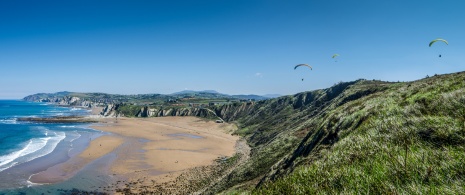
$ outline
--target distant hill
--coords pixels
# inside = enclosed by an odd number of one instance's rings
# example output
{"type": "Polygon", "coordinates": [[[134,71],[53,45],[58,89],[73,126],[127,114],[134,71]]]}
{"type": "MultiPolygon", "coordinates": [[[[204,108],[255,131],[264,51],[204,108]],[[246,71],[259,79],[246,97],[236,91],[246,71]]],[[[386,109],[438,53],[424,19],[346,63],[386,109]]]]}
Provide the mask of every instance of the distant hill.
{"type": "Polygon", "coordinates": [[[83,105],[88,106],[123,103],[127,103],[137,105],[166,105],[166,102],[175,103],[180,103],[181,99],[189,98],[189,100],[185,100],[184,103],[195,103],[208,104],[209,101],[218,102],[240,100],[253,100],[258,101],[268,99],[270,98],[257,95],[233,95],[223,94],[213,90],[194,91],[192,90],[186,90],[166,95],[162,94],[146,94],[126,95],[99,93],[85,93],[64,91],[55,93],[40,93],[27,96],[23,99],[27,101],[44,102],[48,102],[57,103],[61,105],[69,105],[74,106],[83,105]]]}
{"type": "Polygon", "coordinates": [[[233,95],[231,96],[238,99],[247,100],[255,100],[257,101],[261,100],[270,99],[270,98],[262,96],[250,94],[251,95],[233,95]]]}
{"type": "Polygon", "coordinates": [[[175,95],[188,94],[201,93],[205,93],[218,94],[220,93],[214,90],[204,90],[200,91],[188,90],[182,90],[184,91],[176,92],[168,95],[175,95]]]}
{"type": "Polygon", "coordinates": [[[247,100],[251,100],[251,99],[259,101],[260,100],[270,99],[272,97],[268,97],[257,95],[252,94],[248,95],[231,95],[220,93],[214,90],[192,91],[194,90],[186,90],[182,91],[170,94],[171,95],[173,96],[186,95],[201,97],[206,97],[213,98],[211,97],[222,98],[234,99],[247,100]]]}
{"type": "Polygon", "coordinates": [[[284,95],[278,94],[266,94],[261,96],[264,96],[262,97],[271,98],[275,98],[283,96],[284,95]]]}

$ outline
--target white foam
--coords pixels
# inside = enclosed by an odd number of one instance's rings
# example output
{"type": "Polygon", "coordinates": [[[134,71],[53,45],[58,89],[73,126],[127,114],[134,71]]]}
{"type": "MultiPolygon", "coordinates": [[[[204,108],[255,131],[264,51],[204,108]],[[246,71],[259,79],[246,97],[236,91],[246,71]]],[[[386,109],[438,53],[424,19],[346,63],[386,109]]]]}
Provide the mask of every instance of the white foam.
{"type": "Polygon", "coordinates": [[[55,149],[59,142],[65,138],[66,136],[64,132],[53,132],[55,136],[51,137],[41,138],[34,138],[29,140],[27,144],[22,149],[0,157],[0,172],[13,166],[17,164],[21,164],[35,159],[46,155],[50,153],[55,149]]]}
{"type": "Polygon", "coordinates": [[[27,182],[27,187],[29,188],[30,187],[43,185],[50,184],[48,183],[34,183],[30,181],[31,177],[37,174],[32,174],[28,179],[26,182],[27,182]]]}
{"type": "Polygon", "coordinates": [[[26,181],[27,183],[27,185],[28,189],[30,187],[49,184],[51,183],[35,183],[30,181],[30,179],[35,175],[40,173],[37,173],[35,174],[30,175],[27,181],[26,181]]]}
{"type": "Polygon", "coordinates": [[[15,118],[11,119],[0,119],[0,123],[3,124],[17,124],[17,119],[15,118]]]}
{"type": "Polygon", "coordinates": [[[73,125],[71,126],[65,125],[60,126],[58,127],[65,128],[77,128],[77,127],[73,125]]]}
{"type": "Polygon", "coordinates": [[[37,115],[31,115],[27,116],[16,116],[14,117],[19,117],[32,118],[36,118],[39,116],[37,115]]]}
{"type": "Polygon", "coordinates": [[[48,132],[49,130],[49,129],[43,126],[36,126],[31,128],[39,130],[41,131],[48,132]]]}
{"type": "Polygon", "coordinates": [[[77,134],[77,136],[76,137],[71,139],[70,142],[72,142],[77,139],[81,137],[81,134],[80,134],[76,131],[73,132],[77,134]]]}
{"type": "MultiPolygon", "coordinates": [[[[0,167],[1,167],[11,162],[20,157],[30,154],[39,150],[43,148],[46,144],[50,137],[46,137],[48,138],[38,138],[30,139],[24,148],[18,151],[13,152],[9,154],[2,156],[0,156],[0,167]]],[[[7,168],[10,168],[8,167],[4,168],[0,168],[0,172],[7,168]]]]}

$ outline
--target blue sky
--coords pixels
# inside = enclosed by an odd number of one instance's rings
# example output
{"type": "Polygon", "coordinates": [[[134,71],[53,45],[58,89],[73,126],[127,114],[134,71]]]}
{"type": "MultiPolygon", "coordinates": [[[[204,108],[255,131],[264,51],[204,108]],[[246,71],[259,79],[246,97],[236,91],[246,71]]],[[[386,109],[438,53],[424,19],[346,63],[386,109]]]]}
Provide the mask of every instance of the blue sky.
{"type": "Polygon", "coordinates": [[[290,94],[329,87],[340,81],[350,81],[360,78],[393,81],[408,81],[420,79],[430,75],[461,71],[465,69],[464,57],[465,49],[465,1],[449,0],[309,0],[302,1],[288,0],[230,0],[110,1],[22,1],[0,0],[0,98],[21,98],[27,95],[42,92],[72,91],[83,92],[101,92],[118,94],[171,93],[183,90],[214,90],[230,94],[290,94]],[[443,38],[449,40],[449,45],[439,43],[430,48],[427,43],[436,38],[443,38]],[[314,70],[292,69],[295,65],[302,63],[310,64],[314,70]],[[335,53],[340,54],[337,63],[330,57],[335,53]]]}

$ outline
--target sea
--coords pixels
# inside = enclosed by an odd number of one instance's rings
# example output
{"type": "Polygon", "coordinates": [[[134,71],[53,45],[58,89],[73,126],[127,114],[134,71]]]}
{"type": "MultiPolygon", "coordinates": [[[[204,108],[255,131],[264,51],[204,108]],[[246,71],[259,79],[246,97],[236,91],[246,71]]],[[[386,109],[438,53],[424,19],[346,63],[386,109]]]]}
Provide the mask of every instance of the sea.
{"type": "Polygon", "coordinates": [[[109,179],[104,177],[99,177],[99,170],[104,170],[107,163],[112,157],[108,156],[103,159],[97,160],[85,167],[73,177],[63,182],[52,184],[36,184],[29,181],[31,176],[55,165],[65,162],[82,151],[87,147],[91,140],[103,135],[107,133],[90,128],[90,124],[51,124],[21,121],[17,118],[28,117],[80,116],[90,115],[90,111],[84,108],[68,107],[63,107],[46,103],[29,102],[20,100],[0,100],[0,194],[59,194],[65,190],[79,189],[80,190],[87,190],[99,185],[106,185],[109,179]]]}

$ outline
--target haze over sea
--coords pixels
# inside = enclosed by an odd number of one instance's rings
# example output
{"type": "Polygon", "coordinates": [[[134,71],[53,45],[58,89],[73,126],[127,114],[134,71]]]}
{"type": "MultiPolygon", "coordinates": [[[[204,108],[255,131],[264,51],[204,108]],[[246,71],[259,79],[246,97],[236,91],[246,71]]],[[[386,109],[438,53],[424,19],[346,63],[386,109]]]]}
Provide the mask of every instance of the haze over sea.
{"type": "MultiPolygon", "coordinates": [[[[72,179],[66,182],[60,184],[50,185],[40,185],[34,184],[28,181],[31,175],[45,170],[49,167],[64,162],[85,149],[91,139],[101,136],[102,132],[91,129],[88,126],[80,124],[48,124],[18,121],[17,119],[23,117],[50,117],[54,116],[87,115],[89,110],[77,108],[62,107],[41,103],[28,102],[17,100],[0,100],[0,194],[16,192],[25,192],[36,193],[53,188],[66,188],[66,183],[71,182],[77,182],[72,179]]],[[[85,182],[77,185],[84,187],[89,184],[85,182]]]]}

